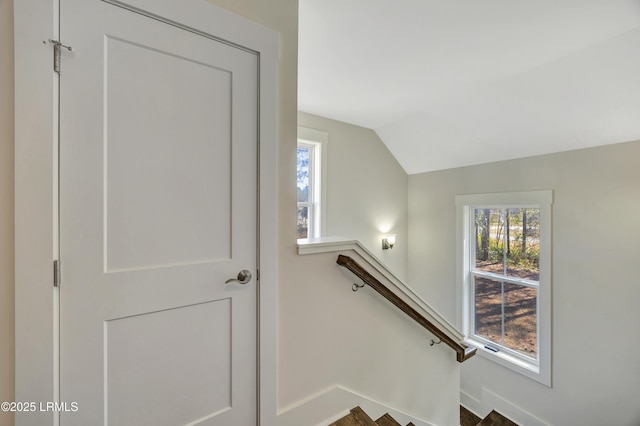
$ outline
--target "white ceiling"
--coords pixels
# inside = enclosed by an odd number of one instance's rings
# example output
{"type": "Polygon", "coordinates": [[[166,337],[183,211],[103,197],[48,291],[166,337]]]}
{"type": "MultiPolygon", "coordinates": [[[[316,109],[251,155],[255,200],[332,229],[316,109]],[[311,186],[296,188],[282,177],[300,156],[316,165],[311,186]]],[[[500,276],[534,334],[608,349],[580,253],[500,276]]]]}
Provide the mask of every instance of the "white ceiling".
{"type": "Polygon", "coordinates": [[[299,110],[373,129],[409,174],[640,139],[640,0],[299,0],[299,110]]]}

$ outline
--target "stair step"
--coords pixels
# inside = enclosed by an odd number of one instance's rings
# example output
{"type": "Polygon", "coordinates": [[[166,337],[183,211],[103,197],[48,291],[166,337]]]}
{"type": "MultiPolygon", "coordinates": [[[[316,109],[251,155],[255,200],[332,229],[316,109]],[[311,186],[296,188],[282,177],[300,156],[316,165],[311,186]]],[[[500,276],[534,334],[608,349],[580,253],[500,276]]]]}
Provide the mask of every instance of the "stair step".
{"type": "Polygon", "coordinates": [[[378,426],[359,406],[350,410],[350,413],[342,418],[331,424],[328,426],[378,426]]]}
{"type": "Polygon", "coordinates": [[[476,426],[482,419],[461,405],[460,406],[460,426],[476,426]]]}
{"type": "MultiPolygon", "coordinates": [[[[374,422],[359,406],[350,409],[350,413],[328,426],[403,426],[398,422],[388,413],[386,413],[374,422]]],[[[519,426],[493,409],[485,418],[478,422],[479,418],[460,405],[460,426],[519,426]]],[[[415,426],[411,421],[407,426],[415,426]]]]}
{"type": "Polygon", "coordinates": [[[494,410],[493,409],[479,424],[478,422],[477,426],[519,426],[513,422],[494,410]]]}
{"type": "Polygon", "coordinates": [[[384,414],[384,415],[377,419],[375,423],[379,426],[403,426],[395,420],[392,416],[387,413],[384,414]]]}
{"type": "Polygon", "coordinates": [[[351,410],[351,414],[360,422],[359,424],[363,426],[377,426],[375,422],[358,406],[351,410]]]}
{"type": "MultiPolygon", "coordinates": [[[[375,422],[358,406],[349,411],[351,412],[335,422],[330,424],[329,426],[403,426],[395,420],[392,416],[387,413],[382,416],[375,422]]],[[[415,426],[411,421],[407,426],[415,426]]]]}
{"type": "Polygon", "coordinates": [[[360,424],[356,418],[351,413],[331,424],[328,426],[360,426],[360,424]]]}

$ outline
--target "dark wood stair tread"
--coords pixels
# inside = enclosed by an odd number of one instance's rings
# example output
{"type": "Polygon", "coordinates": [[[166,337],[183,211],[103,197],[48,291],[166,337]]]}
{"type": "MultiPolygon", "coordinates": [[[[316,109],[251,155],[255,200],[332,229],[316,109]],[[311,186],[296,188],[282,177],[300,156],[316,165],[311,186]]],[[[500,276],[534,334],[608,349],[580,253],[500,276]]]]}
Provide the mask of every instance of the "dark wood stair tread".
{"type": "Polygon", "coordinates": [[[360,424],[356,418],[350,413],[342,418],[331,424],[328,426],[360,426],[360,424]]]}
{"type": "MultiPolygon", "coordinates": [[[[403,426],[395,420],[392,416],[387,413],[382,416],[375,422],[358,406],[349,411],[351,412],[335,422],[330,424],[329,426],[403,426]]],[[[407,426],[415,426],[411,421],[407,426]]]]}
{"type": "Polygon", "coordinates": [[[460,406],[460,426],[476,426],[482,419],[461,405],[460,406]]]}
{"type": "Polygon", "coordinates": [[[519,426],[513,422],[494,410],[493,410],[476,426],[519,426]]]}
{"type": "MultiPolygon", "coordinates": [[[[403,426],[390,415],[386,413],[374,422],[359,406],[350,409],[350,413],[335,422],[328,426],[403,426]]],[[[493,410],[483,419],[478,423],[474,421],[481,419],[473,413],[461,406],[460,409],[461,426],[519,426],[494,410],[493,410]]],[[[415,426],[410,421],[406,426],[415,426]]]]}
{"type": "Polygon", "coordinates": [[[349,414],[345,416],[337,421],[328,426],[378,426],[360,407],[356,407],[351,409],[349,414]]]}
{"type": "Polygon", "coordinates": [[[375,423],[379,426],[403,426],[395,420],[392,416],[387,413],[384,414],[384,415],[377,419],[375,423]]]}
{"type": "Polygon", "coordinates": [[[358,406],[359,407],[356,407],[351,410],[351,414],[360,422],[359,425],[366,426],[377,426],[375,422],[358,406]]]}

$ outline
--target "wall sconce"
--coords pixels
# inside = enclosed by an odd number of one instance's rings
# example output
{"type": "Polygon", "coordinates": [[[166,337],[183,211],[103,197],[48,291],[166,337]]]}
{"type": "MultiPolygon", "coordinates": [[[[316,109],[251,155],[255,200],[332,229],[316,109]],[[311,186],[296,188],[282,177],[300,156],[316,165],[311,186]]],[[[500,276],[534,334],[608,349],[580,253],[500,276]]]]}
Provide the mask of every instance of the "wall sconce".
{"type": "Polygon", "coordinates": [[[382,249],[384,250],[388,249],[392,249],[396,241],[396,234],[387,234],[382,240],[382,249]]]}

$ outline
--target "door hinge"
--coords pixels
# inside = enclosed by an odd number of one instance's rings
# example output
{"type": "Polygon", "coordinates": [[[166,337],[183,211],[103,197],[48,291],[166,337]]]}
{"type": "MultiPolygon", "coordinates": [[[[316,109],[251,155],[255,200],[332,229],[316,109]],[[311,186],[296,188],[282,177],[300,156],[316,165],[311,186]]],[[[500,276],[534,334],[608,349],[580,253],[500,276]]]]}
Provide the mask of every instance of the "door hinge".
{"type": "Polygon", "coordinates": [[[60,287],[61,281],[60,260],[54,260],[53,265],[53,283],[56,288],[60,287]]]}
{"type": "Polygon", "coordinates": [[[71,52],[73,47],[64,45],[60,41],[56,40],[49,39],[49,43],[53,44],[54,50],[53,68],[56,73],[60,74],[61,52],[61,48],[64,48],[71,52]]]}

